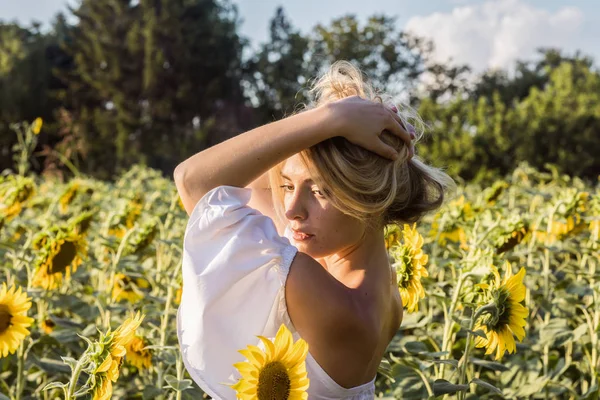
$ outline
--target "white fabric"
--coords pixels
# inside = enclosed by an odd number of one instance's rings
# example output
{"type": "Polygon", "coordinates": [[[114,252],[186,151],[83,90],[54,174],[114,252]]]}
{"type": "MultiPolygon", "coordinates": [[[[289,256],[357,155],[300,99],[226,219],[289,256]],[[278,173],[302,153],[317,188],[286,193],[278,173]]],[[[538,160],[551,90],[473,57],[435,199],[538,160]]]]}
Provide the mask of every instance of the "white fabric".
{"type": "MultiPolygon", "coordinates": [[[[290,266],[298,250],[290,242],[290,230],[286,229],[285,238],[279,235],[272,220],[247,205],[253,190],[229,186],[219,186],[208,192],[196,205],[189,219],[185,232],[183,248],[183,293],[177,316],[177,332],[184,364],[194,381],[214,399],[236,399],[235,391],[224,384],[234,384],[241,376],[233,364],[246,360],[238,351],[252,344],[264,348],[256,335],[261,335],[273,339],[283,322],[292,333],[295,341],[301,338],[290,321],[285,302],[285,283],[290,266]]],[[[309,352],[306,361],[307,371],[310,384],[308,391],[309,399],[325,400],[334,399],[361,400],[374,398],[375,380],[353,388],[344,388],[335,382],[319,365],[309,352]]]]}

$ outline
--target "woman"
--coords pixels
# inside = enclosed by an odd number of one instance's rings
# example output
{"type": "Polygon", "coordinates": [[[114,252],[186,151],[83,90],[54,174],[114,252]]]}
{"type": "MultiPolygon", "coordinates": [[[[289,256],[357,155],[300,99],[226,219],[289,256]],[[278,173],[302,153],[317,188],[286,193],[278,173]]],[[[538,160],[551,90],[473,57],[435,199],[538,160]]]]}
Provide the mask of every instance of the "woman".
{"type": "Polygon", "coordinates": [[[258,334],[272,339],[283,323],[292,333],[295,341],[301,338],[307,342],[306,369],[310,385],[307,390],[309,399],[365,399],[374,397],[377,369],[388,345],[400,326],[403,313],[394,270],[390,266],[385,244],[383,227],[388,224],[413,222],[442,204],[445,192],[454,187],[453,180],[440,170],[427,166],[415,156],[412,143],[417,133],[407,119],[422,127],[419,117],[406,106],[400,111],[377,94],[352,64],[339,60],[311,88],[315,100],[301,112],[242,134],[192,156],[175,169],[174,178],[185,209],[190,216],[184,237],[183,294],[178,316],[178,335],[185,366],[198,385],[213,398],[234,399],[237,392],[228,386],[240,377],[233,365],[246,359],[237,351],[259,343],[258,334]]]}

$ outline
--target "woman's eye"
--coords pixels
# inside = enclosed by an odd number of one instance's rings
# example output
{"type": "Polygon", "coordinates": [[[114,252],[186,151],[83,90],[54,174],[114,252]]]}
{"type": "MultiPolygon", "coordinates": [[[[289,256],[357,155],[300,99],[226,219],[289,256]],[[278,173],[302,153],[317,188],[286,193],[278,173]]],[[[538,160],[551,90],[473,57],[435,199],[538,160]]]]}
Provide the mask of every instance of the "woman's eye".
{"type": "Polygon", "coordinates": [[[319,196],[324,197],[326,196],[319,190],[314,190],[316,191],[312,191],[318,194],[319,196]]]}
{"type": "Polygon", "coordinates": [[[280,187],[284,189],[285,190],[291,190],[292,188],[292,186],[288,185],[281,185],[280,187]]]}

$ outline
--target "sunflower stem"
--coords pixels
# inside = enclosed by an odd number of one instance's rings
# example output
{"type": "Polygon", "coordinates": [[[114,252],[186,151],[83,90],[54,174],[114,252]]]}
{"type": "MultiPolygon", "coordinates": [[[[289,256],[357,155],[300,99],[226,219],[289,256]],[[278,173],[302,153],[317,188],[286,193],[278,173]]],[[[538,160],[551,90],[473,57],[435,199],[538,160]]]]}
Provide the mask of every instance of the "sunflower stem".
{"type": "MultiPolygon", "coordinates": [[[[598,335],[592,333],[600,329],[600,302],[598,290],[593,290],[593,303],[595,304],[595,308],[593,317],[593,321],[587,322],[590,326],[590,334],[592,346],[591,378],[592,376],[591,386],[597,383],[598,357],[598,349],[599,345],[598,340],[598,335]]],[[[590,281],[590,287],[596,288],[596,286],[594,277],[596,272],[596,264],[595,260],[589,260],[589,270],[591,278],[590,281]]]]}
{"type": "MultiPolygon", "coordinates": [[[[544,297],[548,304],[550,304],[549,276],[550,272],[549,263],[549,251],[547,247],[544,250],[543,272],[544,284],[544,297]]],[[[549,358],[549,344],[546,344],[543,349],[543,368],[544,376],[548,376],[549,358]]],[[[550,322],[550,310],[544,310],[545,312],[544,316],[545,326],[550,322]]],[[[548,400],[549,396],[549,390],[547,384],[544,389],[545,399],[548,400]]],[[[552,220],[553,214],[551,214],[549,226],[552,220]]],[[[548,230],[550,229],[548,226],[548,230]]]]}
{"type": "Polygon", "coordinates": [[[429,381],[428,380],[426,376],[420,370],[416,369],[414,369],[421,378],[424,383],[425,386],[428,393],[428,396],[434,396],[434,393],[429,381]]]}
{"type": "MultiPolygon", "coordinates": [[[[177,352],[177,360],[176,365],[177,377],[178,381],[182,381],[184,379],[183,368],[183,364],[180,352],[177,352]]],[[[178,390],[176,394],[176,400],[181,400],[182,391],[178,390]]]]}
{"type": "Polygon", "coordinates": [[[86,358],[87,350],[78,361],[73,369],[67,392],[66,400],[70,400],[75,398],[74,393],[80,374],[85,364],[84,359],[86,358]]]}
{"type": "MultiPolygon", "coordinates": [[[[116,269],[117,265],[121,258],[123,252],[128,242],[129,238],[135,230],[135,227],[127,231],[121,241],[118,248],[117,252],[113,258],[110,269],[110,273],[109,286],[108,290],[114,287],[115,281],[116,269]]],[[[109,306],[114,300],[111,293],[109,296],[109,306]]]]}
{"type": "MultiPolygon", "coordinates": [[[[486,305],[479,308],[472,316],[470,320],[469,331],[467,332],[467,336],[464,355],[459,362],[460,373],[458,383],[459,385],[463,384],[466,373],[471,342],[472,332],[474,328],[475,323],[483,313],[487,312],[491,312],[496,309],[495,303],[490,303],[486,305]]],[[[458,399],[461,400],[464,398],[465,393],[461,390],[458,394],[458,399]]]]}
{"type": "MultiPolygon", "coordinates": [[[[450,307],[448,311],[448,316],[445,321],[443,336],[442,347],[442,351],[446,351],[448,347],[450,339],[450,332],[453,325],[454,321],[451,317],[455,311],[458,301],[460,292],[463,282],[467,275],[465,274],[460,274],[458,280],[457,285],[454,291],[452,301],[450,307]]],[[[444,379],[445,364],[440,365],[440,374],[438,378],[444,379]]],[[[451,358],[450,352],[446,357],[447,359],[451,358]]]]}
{"type": "MultiPolygon", "coordinates": [[[[167,297],[166,302],[165,309],[162,316],[161,325],[160,341],[159,344],[161,347],[165,346],[166,340],[166,336],[168,321],[170,310],[171,303],[173,295],[173,288],[170,283],[167,290],[167,297]]],[[[161,389],[162,385],[164,364],[161,360],[158,365],[157,378],[157,388],[161,389]]]]}
{"type": "Polygon", "coordinates": [[[24,341],[22,341],[19,346],[18,353],[17,377],[17,384],[15,398],[16,400],[20,400],[22,395],[24,383],[24,372],[23,374],[25,354],[24,347],[24,341]]]}

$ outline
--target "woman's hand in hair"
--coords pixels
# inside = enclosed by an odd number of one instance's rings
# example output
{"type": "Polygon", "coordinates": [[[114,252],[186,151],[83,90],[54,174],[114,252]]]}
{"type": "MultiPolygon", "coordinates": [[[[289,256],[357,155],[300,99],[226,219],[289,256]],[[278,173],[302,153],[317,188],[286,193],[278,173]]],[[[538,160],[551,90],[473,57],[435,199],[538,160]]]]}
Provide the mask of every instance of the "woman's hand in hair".
{"type": "Polygon", "coordinates": [[[351,142],[384,157],[394,160],[399,156],[397,150],[382,141],[380,137],[385,130],[401,138],[406,144],[409,151],[409,160],[414,154],[414,148],[411,133],[404,128],[401,118],[391,107],[356,96],[351,96],[325,105],[328,109],[334,136],[342,136],[351,142]]]}

